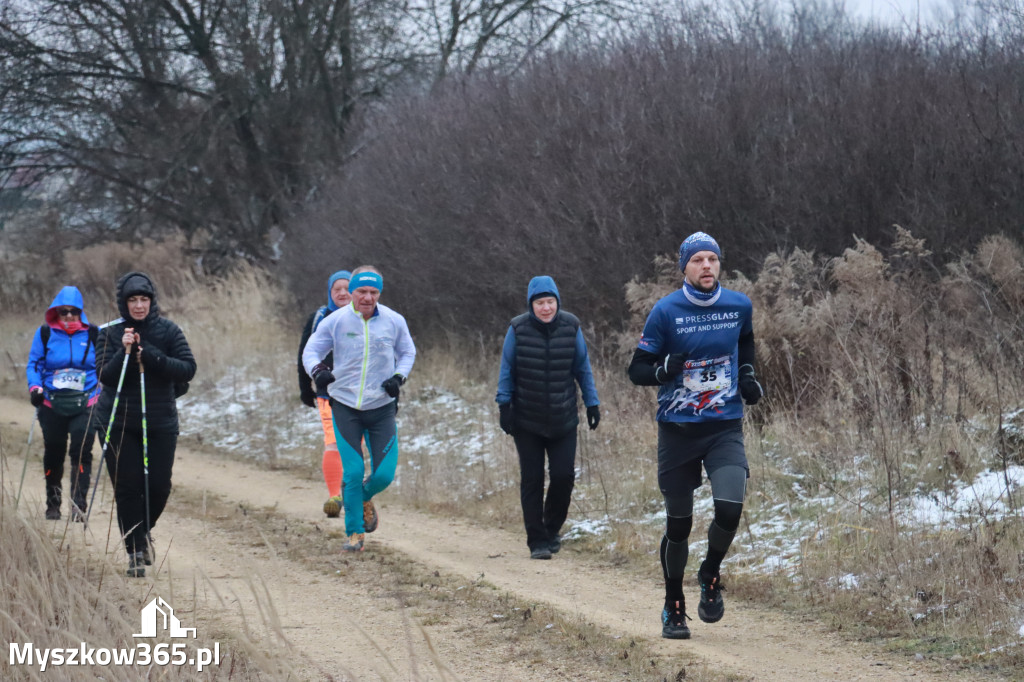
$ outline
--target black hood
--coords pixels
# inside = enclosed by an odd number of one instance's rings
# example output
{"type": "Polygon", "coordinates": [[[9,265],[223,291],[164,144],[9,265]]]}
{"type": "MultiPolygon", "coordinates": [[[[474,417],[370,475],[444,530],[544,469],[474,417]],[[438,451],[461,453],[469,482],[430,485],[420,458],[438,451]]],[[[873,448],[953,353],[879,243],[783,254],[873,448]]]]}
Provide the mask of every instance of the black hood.
{"type": "Polygon", "coordinates": [[[159,310],[156,287],[152,280],[147,274],[133,270],[121,276],[116,283],[116,298],[118,310],[122,318],[127,322],[131,323],[132,319],[127,307],[127,299],[134,295],[147,295],[151,301],[150,312],[145,321],[149,321],[159,316],[159,310]]]}

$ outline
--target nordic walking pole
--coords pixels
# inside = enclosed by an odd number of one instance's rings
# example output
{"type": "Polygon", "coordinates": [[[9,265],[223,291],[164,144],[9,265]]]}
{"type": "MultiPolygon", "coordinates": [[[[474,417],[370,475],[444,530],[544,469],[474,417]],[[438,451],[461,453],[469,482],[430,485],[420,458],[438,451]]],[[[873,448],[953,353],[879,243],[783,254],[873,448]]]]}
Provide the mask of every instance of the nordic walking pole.
{"type": "Polygon", "coordinates": [[[87,527],[95,499],[96,493],[102,480],[102,475],[104,460],[109,443],[112,427],[114,422],[120,394],[122,387],[130,354],[130,352],[126,352],[122,366],[106,430],[97,472],[96,481],[88,507],[83,525],[87,527]]]}
{"type": "Polygon", "coordinates": [[[149,550],[147,555],[152,555],[152,547],[150,513],[149,479],[148,462],[148,446],[145,385],[144,374],[144,366],[141,357],[141,352],[138,353],[138,359],[140,378],[141,410],[143,445],[143,464],[146,517],[146,539],[149,550]]]}
{"type": "Polygon", "coordinates": [[[30,430],[26,447],[25,457],[18,490],[15,502],[14,509],[17,510],[19,504],[28,463],[30,448],[33,436],[35,424],[38,419],[38,407],[33,416],[33,420],[30,427],[30,430]]]}

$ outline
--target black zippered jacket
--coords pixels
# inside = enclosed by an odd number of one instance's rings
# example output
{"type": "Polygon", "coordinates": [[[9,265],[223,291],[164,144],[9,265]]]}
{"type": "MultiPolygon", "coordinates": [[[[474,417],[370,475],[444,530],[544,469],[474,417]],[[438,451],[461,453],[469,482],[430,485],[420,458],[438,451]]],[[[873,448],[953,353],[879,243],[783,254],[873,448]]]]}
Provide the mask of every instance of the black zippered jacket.
{"type": "Polygon", "coordinates": [[[197,366],[190,347],[182,330],[172,321],[160,316],[154,288],[149,316],[143,321],[131,321],[119,284],[117,299],[122,319],[104,327],[97,343],[96,361],[99,378],[103,388],[94,415],[101,434],[106,429],[122,369],[126,367],[112,431],[112,437],[122,429],[141,431],[142,401],[138,355],[133,352],[125,366],[125,350],[121,340],[126,327],[132,327],[140,335],[141,361],[145,371],[145,390],[147,429],[148,433],[178,433],[179,429],[175,386],[191,381],[195,374],[197,366]]]}

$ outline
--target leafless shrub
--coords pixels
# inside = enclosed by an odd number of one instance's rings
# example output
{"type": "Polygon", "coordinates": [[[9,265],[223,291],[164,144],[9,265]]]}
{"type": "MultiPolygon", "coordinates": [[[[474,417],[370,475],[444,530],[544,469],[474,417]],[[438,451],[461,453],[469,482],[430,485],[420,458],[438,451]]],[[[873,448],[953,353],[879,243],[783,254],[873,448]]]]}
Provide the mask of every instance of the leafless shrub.
{"type": "MultiPolygon", "coordinates": [[[[617,331],[630,314],[620,288],[635,277],[651,279],[650,261],[696,229],[707,229],[724,244],[728,267],[752,274],[772,252],[838,257],[856,234],[868,244],[890,244],[900,224],[928,244],[937,267],[992,233],[1017,231],[1024,204],[1021,174],[1024,121],[1013,103],[1020,100],[1019,41],[1012,34],[984,35],[954,28],[912,34],[859,26],[830,12],[796,9],[787,17],[756,3],[723,11],[690,11],[658,30],[642,29],[598,50],[567,51],[531,63],[516,78],[488,74],[392,105],[368,124],[372,134],[319,202],[293,224],[284,259],[295,296],[307,300],[321,285],[307,282],[309,270],[330,274],[343,261],[378,261],[392,285],[390,299],[422,334],[469,333],[500,334],[508,310],[519,308],[529,275],[554,275],[574,313],[617,331]],[[448,303],[450,291],[472,291],[474,315],[466,316],[448,303]]],[[[854,295],[843,269],[856,276],[852,255],[833,283],[854,295]]],[[[890,317],[892,331],[923,338],[925,332],[900,327],[900,317],[890,317]]],[[[906,387],[890,398],[894,408],[907,412],[906,387]]],[[[883,360],[907,376],[899,349],[883,360]]],[[[827,377],[793,375],[790,382],[822,384],[827,377]]],[[[824,302],[820,319],[803,320],[817,326],[831,324],[824,302]]]]}

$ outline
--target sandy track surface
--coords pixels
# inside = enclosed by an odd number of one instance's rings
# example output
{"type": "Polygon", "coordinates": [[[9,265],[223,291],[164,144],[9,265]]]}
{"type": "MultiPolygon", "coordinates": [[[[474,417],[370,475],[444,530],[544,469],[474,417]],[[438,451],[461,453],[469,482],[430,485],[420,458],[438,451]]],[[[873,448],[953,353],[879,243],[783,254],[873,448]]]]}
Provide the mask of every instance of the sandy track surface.
{"type": "MultiPolygon", "coordinates": [[[[219,528],[216,518],[196,518],[195,509],[179,508],[183,500],[212,495],[258,508],[268,507],[298,523],[342,524],[322,517],[323,485],[286,471],[266,471],[247,463],[179,449],[174,471],[175,490],[163,518],[154,530],[161,565],[145,581],[147,590],[170,594],[233,624],[259,622],[260,594],[269,595],[279,626],[295,654],[298,679],[343,678],[346,671],[360,679],[420,679],[505,680],[578,679],[569,672],[553,675],[552,670],[528,661],[498,663],[463,633],[475,623],[420,626],[388,597],[329,578],[329,572],[311,570],[279,556],[256,530],[246,547],[219,528]]],[[[368,540],[365,557],[383,546],[429,567],[473,581],[482,580],[526,602],[547,604],[563,613],[590,621],[612,635],[645,640],[660,654],[671,657],[684,653],[740,680],[800,680],[951,679],[923,663],[893,656],[869,644],[845,641],[816,622],[794,619],[726,599],[726,618],[716,625],[692,622],[693,640],[671,641],[660,639],[661,584],[642,584],[600,561],[564,550],[551,561],[530,561],[521,534],[423,514],[402,507],[387,491],[377,498],[382,525],[368,540]]],[[[119,549],[105,538],[110,521],[109,500],[97,498],[90,545],[118,556],[119,549]]],[[[3,421],[27,429],[33,412],[27,404],[0,397],[3,421]]],[[[688,603],[696,605],[696,587],[686,584],[688,603]]],[[[338,555],[339,567],[349,559],[338,555]]]]}

